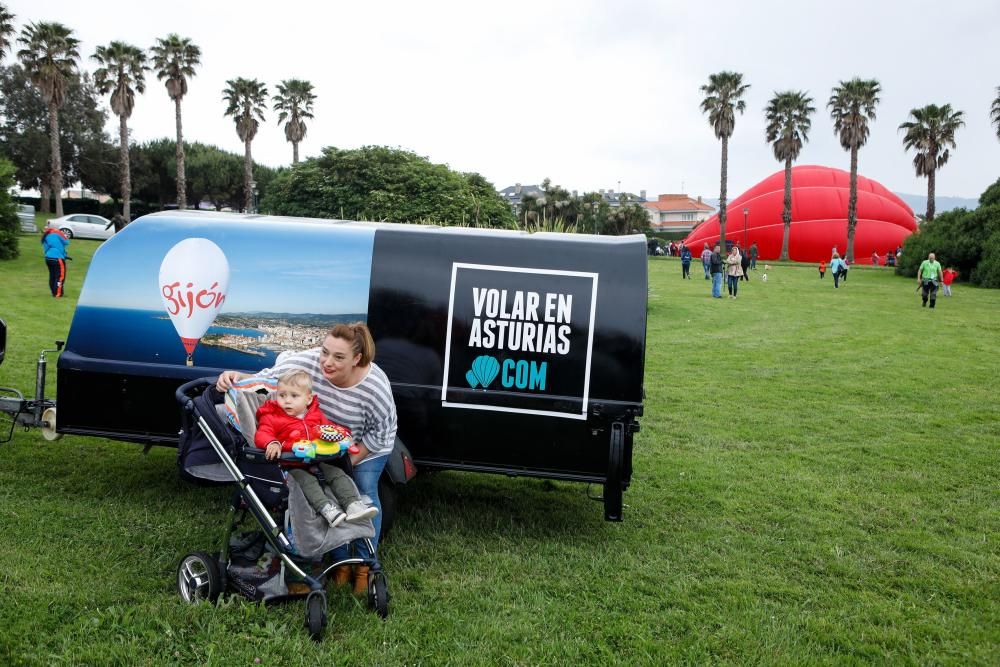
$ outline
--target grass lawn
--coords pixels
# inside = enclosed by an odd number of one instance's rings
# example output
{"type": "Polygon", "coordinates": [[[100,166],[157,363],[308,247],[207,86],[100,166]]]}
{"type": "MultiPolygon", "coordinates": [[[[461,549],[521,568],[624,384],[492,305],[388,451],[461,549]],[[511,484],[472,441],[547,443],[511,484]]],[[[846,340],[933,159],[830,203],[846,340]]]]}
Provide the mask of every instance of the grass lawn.
{"type": "MultiPolygon", "coordinates": [[[[584,485],[456,473],[422,475],[404,490],[396,528],[380,550],[393,595],[391,616],[383,623],[347,594],[332,594],[327,640],[314,645],[304,632],[302,602],[265,609],[231,597],[218,605],[185,606],[174,591],[174,569],[183,552],[216,549],[229,491],[192,487],[176,479],[173,451],[70,436],[50,445],[36,432],[19,432],[0,450],[0,664],[254,664],[458,665],[744,663],[784,664],[847,663],[995,664],[1000,653],[1000,415],[994,378],[1000,367],[1000,292],[959,286],[933,310],[921,309],[914,282],[885,270],[857,266],[840,290],[809,266],[773,264],[766,285],[757,272],[735,300],[712,300],[697,263],[693,281],[683,281],[676,259],[651,259],[645,407],[624,523],[608,524],[584,485]]],[[[9,325],[7,360],[0,369],[0,385],[31,389],[38,351],[66,335],[86,267],[98,243],[74,240],[65,300],[50,298],[36,235],[22,237],[22,258],[0,264],[0,315],[9,325]]]]}

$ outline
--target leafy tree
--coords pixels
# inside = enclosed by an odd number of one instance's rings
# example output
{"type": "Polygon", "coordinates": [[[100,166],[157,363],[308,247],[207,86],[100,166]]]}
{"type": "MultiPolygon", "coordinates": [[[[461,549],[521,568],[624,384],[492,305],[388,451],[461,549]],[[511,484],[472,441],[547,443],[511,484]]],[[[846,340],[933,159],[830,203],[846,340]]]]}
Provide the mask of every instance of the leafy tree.
{"type": "Polygon", "coordinates": [[[182,38],[173,32],[165,38],[159,38],[151,50],[152,60],[158,79],[164,81],[168,94],[175,104],[176,144],[175,148],[176,164],[176,191],[178,209],[185,209],[187,205],[186,192],[185,157],[182,127],[181,101],[188,91],[188,79],[194,76],[196,66],[200,64],[201,49],[186,38],[182,38]]]}
{"type": "Polygon", "coordinates": [[[39,89],[48,108],[51,165],[50,176],[51,187],[55,195],[57,217],[63,216],[62,197],[62,176],[59,125],[59,110],[65,101],[67,84],[77,68],[79,40],[72,36],[72,30],[59,23],[36,22],[23,27],[19,42],[25,47],[18,52],[18,56],[34,83],[39,89]]]}
{"type": "Polygon", "coordinates": [[[512,215],[506,202],[498,196],[493,184],[480,174],[473,172],[463,174],[471,203],[471,208],[468,214],[469,225],[473,227],[482,227],[505,226],[512,221],[512,215]]]}
{"type": "Polygon", "coordinates": [[[721,140],[721,168],[719,214],[720,230],[720,238],[724,245],[726,236],[728,159],[728,141],[734,130],[736,112],[743,113],[747,105],[742,98],[751,85],[743,83],[743,74],[735,72],[723,71],[709,76],[709,83],[700,87],[705,96],[701,103],[702,112],[708,115],[708,119],[714,130],[716,138],[721,140]]]}
{"type": "Polygon", "coordinates": [[[264,113],[268,94],[265,85],[258,81],[239,78],[227,81],[227,87],[222,93],[228,105],[225,114],[233,117],[238,135],[245,145],[244,164],[244,196],[246,204],[244,210],[251,211],[253,199],[253,179],[251,143],[257,132],[260,122],[264,120],[264,113]]]}
{"type": "Polygon", "coordinates": [[[785,163],[784,201],[783,216],[784,229],[780,260],[785,261],[789,259],[789,245],[791,217],[792,162],[799,157],[803,144],[808,140],[808,133],[811,127],[810,115],[816,110],[812,105],[813,100],[803,91],[776,92],[767,107],[765,113],[767,122],[766,133],[766,140],[771,143],[775,158],[785,163]]]}
{"type": "Polygon", "coordinates": [[[0,260],[13,259],[19,255],[19,244],[18,240],[19,228],[19,221],[16,214],[16,209],[10,193],[14,183],[14,165],[5,159],[0,158],[0,260]]]}
{"type": "Polygon", "coordinates": [[[827,105],[834,123],[834,129],[844,149],[850,151],[851,158],[849,200],[848,207],[847,250],[846,257],[849,262],[854,262],[854,237],[857,220],[856,216],[857,196],[857,173],[858,151],[866,142],[869,135],[868,121],[875,119],[875,108],[879,101],[880,85],[877,80],[866,80],[855,78],[849,81],[842,81],[833,90],[827,105]]]}
{"type": "Polygon", "coordinates": [[[550,179],[546,178],[542,184],[542,194],[528,193],[523,196],[518,208],[518,222],[521,226],[549,229],[548,222],[552,221],[561,227],[571,229],[577,225],[581,212],[582,201],[563,187],[552,184],[550,179]]]}
{"type": "Polygon", "coordinates": [[[130,152],[133,169],[133,192],[137,198],[149,204],[157,203],[161,210],[176,194],[176,147],[174,139],[163,138],[135,146],[130,152]]]}
{"type": "Polygon", "coordinates": [[[990,185],[981,195],[978,202],[980,207],[996,205],[1000,204],[1000,178],[994,184],[990,185]]]}
{"type": "Polygon", "coordinates": [[[633,203],[623,203],[618,207],[611,210],[604,225],[602,232],[606,234],[617,235],[636,233],[644,233],[649,230],[649,214],[641,205],[633,203]]]}
{"type": "Polygon", "coordinates": [[[948,147],[955,148],[955,131],[964,124],[962,111],[953,111],[949,103],[940,107],[932,104],[918,109],[912,109],[910,113],[913,120],[902,123],[898,128],[905,131],[903,142],[906,149],[917,151],[913,161],[917,176],[926,176],[928,180],[927,206],[925,220],[933,220],[935,212],[935,180],[936,170],[946,164],[950,156],[948,147]]]}
{"type": "MultiPolygon", "coordinates": [[[[42,211],[47,211],[51,193],[48,122],[48,108],[37,88],[32,85],[26,71],[18,65],[0,68],[0,151],[10,158],[17,170],[16,178],[20,188],[41,190],[42,211]]],[[[104,131],[107,115],[101,107],[97,91],[88,74],[74,75],[69,80],[66,91],[66,102],[60,114],[60,161],[64,183],[79,181],[87,188],[107,191],[103,186],[107,179],[103,173],[109,171],[117,178],[116,159],[108,138],[104,131]]]]}
{"type": "Polygon", "coordinates": [[[114,41],[106,46],[98,46],[92,57],[99,65],[94,75],[97,88],[103,94],[111,92],[111,110],[119,116],[120,162],[121,189],[123,196],[123,207],[122,214],[126,221],[131,220],[130,202],[131,192],[129,162],[128,121],[134,109],[136,92],[143,94],[145,87],[144,75],[147,70],[145,53],[139,48],[120,41],[114,41]]]}
{"type": "Polygon", "coordinates": [[[1,63],[6,53],[10,49],[11,43],[11,36],[14,32],[13,20],[15,16],[9,12],[5,5],[0,4],[0,61],[1,63]]]}
{"type": "Polygon", "coordinates": [[[997,138],[1000,139],[1000,87],[997,87],[997,97],[994,99],[991,110],[991,116],[992,122],[996,127],[997,138]]]}
{"type": "Polygon", "coordinates": [[[312,106],[316,98],[313,92],[313,87],[310,82],[296,79],[291,79],[280,82],[277,87],[278,92],[274,97],[274,110],[280,112],[278,121],[279,125],[287,120],[284,127],[286,140],[293,144],[293,165],[299,163],[299,155],[298,146],[305,136],[307,129],[303,118],[313,119],[312,106]]]}
{"type": "Polygon", "coordinates": [[[462,174],[408,151],[378,146],[367,146],[353,151],[328,147],[323,150],[320,156],[308,159],[289,170],[277,173],[262,204],[263,209],[274,214],[326,218],[339,218],[450,225],[474,225],[486,227],[513,227],[513,213],[488,182],[478,174],[462,174]]]}

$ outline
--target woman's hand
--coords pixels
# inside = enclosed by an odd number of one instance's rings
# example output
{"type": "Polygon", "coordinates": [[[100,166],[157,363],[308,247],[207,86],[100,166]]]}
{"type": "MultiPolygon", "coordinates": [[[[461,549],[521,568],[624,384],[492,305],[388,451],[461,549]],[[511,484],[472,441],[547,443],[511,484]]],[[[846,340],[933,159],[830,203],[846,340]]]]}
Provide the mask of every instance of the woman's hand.
{"type": "Polygon", "coordinates": [[[352,465],[357,465],[367,457],[369,453],[369,451],[361,441],[355,441],[355,446],[359,449],[357,453],[350,454],[350,457],[352,465]]]}
{"type": "Polygon", "coordinates": [[[235,382],[249,376],[246,374],[235,371],[223,371],[219,376],[217,380],[216,387],[221,393],[231,388],[235,382]]]}
{"type": "Polygon", "coordinates": [[[265,456],[266,460],[273,461],[280,457],[281,453],[281,445],[278,441],[273,441],[267,445],[265,452],[265,456]]]}

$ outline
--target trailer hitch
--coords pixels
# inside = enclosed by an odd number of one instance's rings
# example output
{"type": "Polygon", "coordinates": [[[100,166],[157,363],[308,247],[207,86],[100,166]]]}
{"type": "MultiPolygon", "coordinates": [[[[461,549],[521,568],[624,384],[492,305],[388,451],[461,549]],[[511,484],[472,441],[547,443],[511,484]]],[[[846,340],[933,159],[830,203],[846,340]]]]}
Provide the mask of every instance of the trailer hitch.
{"type": "MultiPolygon", "coordinates": [[[[0,413],[10,415],[10,426],[5,437],[0,437],[0,444],[7,443],[12,439],[15,426],[20,425],[27,429],[33,427],[40,428],[45,439],[51,441],[56,440],[62,437],[56,430],[56,402],[45,398],[45,389],[47,369],[46,353],[60,353],[66,341],[56,340],[54,349],[45,349],[40,352],[36,365],[35,395],[33,399],[28,399],[16,388],[0,387],[0,413]]],[[[0,333],[3,339],[0,343],[6,343],[6,326],[0,319],[0,333]]]]}

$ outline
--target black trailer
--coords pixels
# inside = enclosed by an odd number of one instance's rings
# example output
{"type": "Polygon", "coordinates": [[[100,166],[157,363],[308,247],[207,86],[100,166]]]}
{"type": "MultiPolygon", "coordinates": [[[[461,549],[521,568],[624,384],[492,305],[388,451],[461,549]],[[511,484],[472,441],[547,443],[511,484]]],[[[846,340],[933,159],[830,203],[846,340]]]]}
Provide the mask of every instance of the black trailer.
{"type": "Polygon", "coordinates": [[[331,322],[363,319],[376,339],[376,361],[391,379],[399,417],[397,457],[386,469],[397,483],[408,476],[407,450],[417,466],[428,469],[476,471],[602,484],[606,519],[622,520],[622,494],[631,480],[633,436],[642,412],[647,290],[646,244],[643,235],[614,237],[304,219],[201,212],[164,212],[140,218],[102,245],[93,258],[58,368],[58,432],[118,439],[152,445],[176,445],[179,420],[173,394],[180,384],[230,368],[253,372],[270,365],[280,350],[318,346],[331,322]]]}

